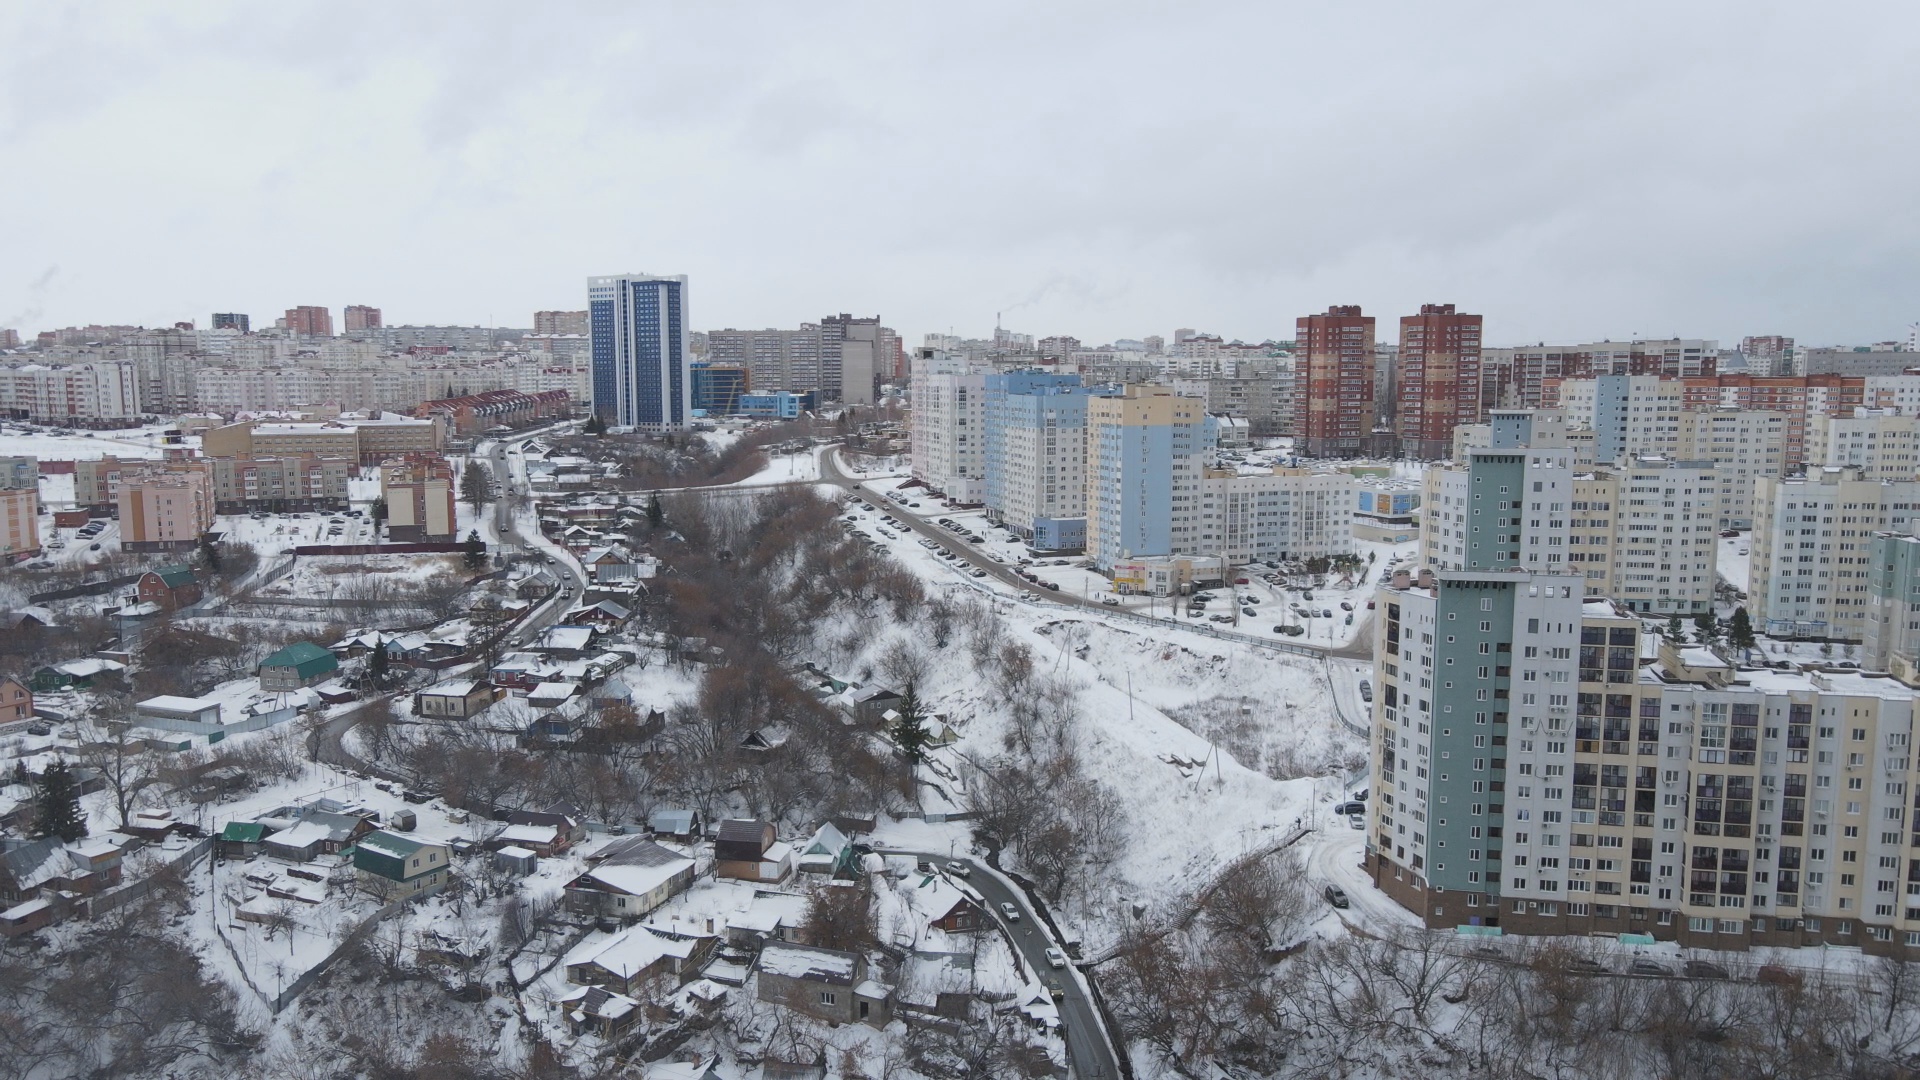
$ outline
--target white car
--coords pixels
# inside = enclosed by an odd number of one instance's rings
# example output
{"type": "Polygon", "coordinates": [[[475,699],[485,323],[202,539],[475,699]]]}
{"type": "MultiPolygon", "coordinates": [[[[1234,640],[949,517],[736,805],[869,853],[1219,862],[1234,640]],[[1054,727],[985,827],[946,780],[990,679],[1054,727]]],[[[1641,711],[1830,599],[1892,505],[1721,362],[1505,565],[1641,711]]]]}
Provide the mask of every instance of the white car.
{"type": "Polygon", "coordinates": [[[1067,958],[1063,951],[1057,948],[1048,948],[1044,953],[1051,967],[1061,970],[1067,966],[1067,958]]]}
{"type": "Polygon", "coordinates": [[[1011,902],[1002,902],[999,906],[1001,912],[1008,923],[1016,923],[1021,921],[1021,917],[1017,908],[1011,902]]]}

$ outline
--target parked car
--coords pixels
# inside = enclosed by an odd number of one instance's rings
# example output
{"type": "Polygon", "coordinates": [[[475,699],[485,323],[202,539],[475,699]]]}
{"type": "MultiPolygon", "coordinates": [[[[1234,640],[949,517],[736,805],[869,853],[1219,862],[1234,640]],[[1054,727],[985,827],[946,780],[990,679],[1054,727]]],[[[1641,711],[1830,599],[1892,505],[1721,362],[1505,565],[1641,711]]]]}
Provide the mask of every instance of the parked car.
{"type": "Polygon", "coordinates": [[[1339,909],[1346,909],[1350,907],[1350,901],[1343,889],[1336,885],[1328,884],[1323,891],[1323,896],[1332,907],[1339,909]]]}
{"type": "Polygon", "coordinates": [[[1672,968],[1649,959],[1642,958],[1632,961],[1629,968],[1629,974],[1642,976],[1669,977],[1673,975],[1672,968]]]}
{"type": "Polygon", "coordinates": [[[1301,636],[1305,632],[1304,628],[1298,625],[1289,625],[1281,628],[1281,632],[1289,636],[1301,636]]]}
{"type": "Polygon", "coordinates": [[[1258,613],[1253,607],[1242,607],[1242,613],[1250,618],[1257,617],[1258,613]]]}
{"type": "Polygon", "coordinates": [[[1061,969],[1067,967],[1067,959],[1065,953],[1057,948],[1048,948],[1045,952],[1046,959],[1052,968],[1061,969]]]}
{"type": "Polygon", "coordinates": [[[1350,800],[1336,806],[1333,812],[1337,815],[1344,815],[1348,816],[1364,814],[1366,810],[1365,803],[1355,800],[1350,800]]]}
{"type": "Polygon", "coordinates": [[[977,579],[986,577],[987,575],[986,571],[981,569],[976,569],[971,572],[971,576],[977,579]]]}
{"type": "Polygon", "coordinates": [[[1353,603],[1349,601],[1343,601],[1340,605],[1340,607],[1343,611],[1350,612],[1355,610],[1353,603]]]}
{"type": "Polygon", "coordinates": [[[1322,609],[1320,613],[1320,617],[1327,618],[1333,618],[1333,613],[1331,609],[1322,609]]]}
{"type": "Polygon", "coordinates": [[[1311,602],[1313,599],[1313,593],[1309,590],[1307,591],[1303,591],[1301,600],[1311,602]]]}
{"type": "Polygon", "coordinates": [[[1120,602],[1117,597],[1109,596],[1101,598],[1101,604],[1105,606],[1119,606],[1120,602]]]}
{"type": "Polygon", "coordinates": [[[1020,913],[1016,907],[1010,902],[1002,902],[999,906],[1000,911],[1008,923],[1015,923],[1021,921],[1020,913]]]}
{"type": "Polygon", "coordinates": [[[1046,582],[1046,588],[1052,591],[1060,591],[1060,584],[1056,582],[1046,582]]]}
{"type": "Polygon", "coordinates": [[[1563,969],[1571,973],[1580,974],[1604,974],[1609,971],[1604,965],[1594,960],[1585,957],[1575,956],[1565,961],[1563,969]]]}
{"type": "Polygon", "coordinates": [[[1797,986],[1801,984],[1803,978],[1796,972],[1783,966],[1774,964],[1765,964],[1759,968],[1756,977],[1759,982],[1776,985],[1792,985],[1797,986]]]}
{"type": "Polygon", "coordinates": [[[971,871],[970,865],[964,862],[956,861],[951,861],[945,865],[948,873],[964,878],[970,877],[971,871]]]}
{"type": "Polygon", "coordinates": [[[1364,701],[1369,702],[1373,701],[1373,691],[1370,680],[1362,679],[1359,685],[1359,691],[1360,695],[1364,701]]]}
{"type": "Polygon", "coordinates": [[[1725,968],[1711,962],[1702,960],[1687,960],[1683,966],[1683,973],[1687,978],[1725,980],[1731,977],[1725,968]]]}
{"type": "Polygon", "coordinates": [[[1364,831],[1366,827],[1364,816],[1360,814],[1353,814],[1348,817],[1349,824],[1352,829],[1360,831],[1364,831]]]}

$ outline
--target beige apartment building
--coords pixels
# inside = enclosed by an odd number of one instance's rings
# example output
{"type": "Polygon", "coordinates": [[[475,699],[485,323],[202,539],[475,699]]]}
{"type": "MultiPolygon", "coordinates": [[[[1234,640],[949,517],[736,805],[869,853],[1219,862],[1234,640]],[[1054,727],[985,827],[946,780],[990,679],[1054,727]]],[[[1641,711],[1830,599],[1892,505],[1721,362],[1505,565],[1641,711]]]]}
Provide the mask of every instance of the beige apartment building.
{"type": "Polygon", "coordinates": [[[1856,407],[1846,416],[1815,415],[1808,420],[1808,454],[1811,461],[1828,466],[1858,466],[1865,478],[1872,480],[1909,481],[1920,477],[1920,417],[1894,409],[1875,409],[1856,407]]]}
{"type": "Polygon", "coordinates": [[[7,564],[29,558],[41,550],[38,528],[39,496],[36,488],[0,489],[0,564],[7,564]]]}
{"type": "Polygon", "coordinates": [[[1720,484],[1719,525],[1720,529],[1747,529],[1753,525],[1754,480],[1761,477],[1779,477],[1785,467],[1788,418],[1784,412],[1728,409],[1685,412],[1680,414],[1679,455],[1685,459],[1712,462],[1716,467],[1720,484]]]}
{"type": "Polygon", "coordinates": [[[195,547],[215,523],[215,503],[211,471],[203,462],[129,471],[121,475],[117,499],[121,549],[133,551],[162,551],[195,547]]]}
{"type": "Polygon", "coordinates": [[[372,418],[347,417],[321,422],[272,422],[246,421],[210,430],[203,437],[202,452],[208,457],[296,457],[306,455],[341,457],[366,465],[377,464],[391,457],[437,452],[445,446],[445,426],[439,419],[416,418],[384,413],[372,418]]]}
{"type": "Polygon", "coordinates": [[[457,539],[456,486],[450,463],[437,455],[415,455],[408,458],[391,459],[381,464],[382,495],[387,507],[386,531],[390,539],[407,542],[445,542],[457,539]]]}
{"type": "Polygon", "coordinates": [[[1871,548],[1877,532],[1913,535],[1920,506],[1920,482],[1868,479],[1862,466],[1810,468],[1806,477],[1756,480],[1755,521],[1751,538],[1750,613],[1757,627],[1771,637],[1822,639],[1857,643],[1865,638],[1870,597],[1871,548]]]}
{"type": "Polygon", "coordinates": [[[1711,462],[1637,458],[1618,468],[1601,468],[1575,477],[1567,522],[1568,562],[1587,579],[1587,594],[1611,597],[1639,613],[1692,615],[1711,609],[1716,572],[1715,546],[1720,488],[1717,471],[1711,462]]]}

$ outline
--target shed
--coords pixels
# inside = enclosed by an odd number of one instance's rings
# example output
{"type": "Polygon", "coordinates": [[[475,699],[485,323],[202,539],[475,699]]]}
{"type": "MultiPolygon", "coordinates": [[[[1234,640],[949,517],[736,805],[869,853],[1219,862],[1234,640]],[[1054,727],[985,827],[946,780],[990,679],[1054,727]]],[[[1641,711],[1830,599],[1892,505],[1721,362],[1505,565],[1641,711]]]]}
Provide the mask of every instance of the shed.
{"type": "Polygon", "coordinates": [[[302,689],[324,681],[337,672],[339,665],[337,658],[328,650],[312,642],[303,641],[289,645],[263,660],[257,672],[261,689],[265,691],[288,691],[302,689]]]}
{"type": "Polygon", "coordinates": [[[701,832],[701,819],[698,810],[676,809],[655,810],[648,818],[648,830],[656,836],[669,836],[684,842],[693,840],[701,832]]]}
{"type": "Polygon", "coordinates": [[[218,836],[217,843],[219,855],[227,859],[247,859],[260,852],[263,841],[272,832],[266,824],[258,822],[236,822],[228,822],[218,836]]]}
{"type": "Polygon", "coordinates": [[[539,856],[533,851],[515,846],[507,846],[493,853],[492,865],[498,870],[526,877],[538,871],[539,856]]]}

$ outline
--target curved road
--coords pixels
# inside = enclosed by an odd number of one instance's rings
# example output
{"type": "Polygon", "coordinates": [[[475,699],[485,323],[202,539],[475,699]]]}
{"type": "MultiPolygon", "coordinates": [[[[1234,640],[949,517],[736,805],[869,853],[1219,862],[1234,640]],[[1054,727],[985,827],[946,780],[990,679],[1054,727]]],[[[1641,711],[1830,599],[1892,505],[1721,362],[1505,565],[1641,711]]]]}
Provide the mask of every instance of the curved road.
{"type": "Polygon", "coordinates": [[[954,861],[973,867],[974,873],[963,879],[965,885],[979,893],[1037,980],[1061,991],[1062,999],[1058,1002],[1066,1045],[1075,1078],[1113,1080],[1121,1075],[1115,1052],[1098,1020],[1097,1011],[1076,969],[1052,969],[1044,950],[1060,945],[1049,937],[1046,924],[1037,918],[1022,890],[1008,885],[998,874],[973,859],[949,857],[938,853],[883,849],[883,854],[922,858],[941,868],[954,861]],[[1002,903],[1012,903],[1021,916],[1018,923],[1008,924],[1000,912],[1002,903]]]}
{"type": "MultiPolygon", "coordinates": [[[[934,541],[969,566],[986,571],[988,575],[1018,590],[1038,593],[1041,601],[1108,614],[1127,615],[1094,600],[1039,588],[1017,575],[1005,564],[994,561],[983,552],[909,510],[859,486],[865,481],[841,471],[834,448],[826,447],[820,458],[821,481],[837,485],[871,501],[881,512],[902,523],[908,530],[934,541]]],[[[1270,640],[1174,622],[1163,623],[1176,628],[1199,631],[1226,639],[1295,655],[1367,660],[1373,656],[1372,627],[1373,612],[1365,608],[1355,636],[1349,644],[1335,648],[1304,642],[1270,640]]]]}

